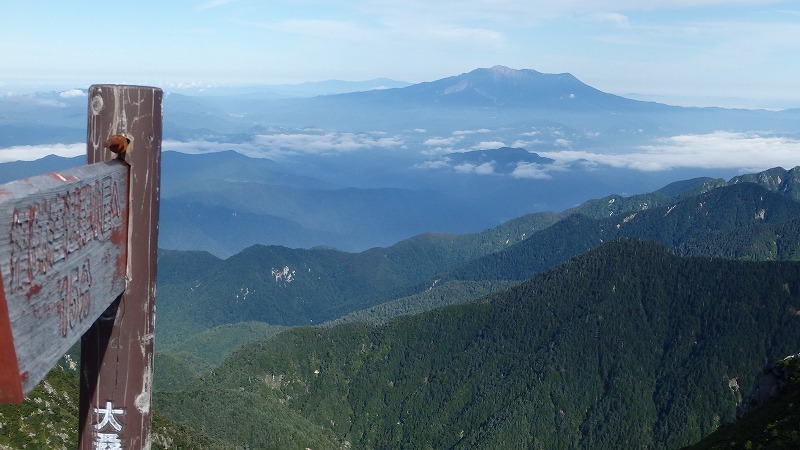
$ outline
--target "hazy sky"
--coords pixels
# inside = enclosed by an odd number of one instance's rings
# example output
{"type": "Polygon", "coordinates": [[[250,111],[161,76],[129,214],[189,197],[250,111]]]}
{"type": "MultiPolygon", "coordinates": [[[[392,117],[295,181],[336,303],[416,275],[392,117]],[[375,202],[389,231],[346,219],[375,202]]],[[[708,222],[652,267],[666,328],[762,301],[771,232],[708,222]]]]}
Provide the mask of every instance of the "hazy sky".
{"type": "Polygon", "coordinates": [[[128,83],[156,85],[165,88],[189,84],[275,84],[332,79],[361,80],[384,77],[413,82],[428,81],[494,65],[552,73],[570,72],[584,82],[605,91],[624,95],[634,93],[671,104],[714,104],[723,106],[800,107],[800,3],[793,1],[747,0],[350,0],[328,1],[302,0],[204,0],[70,1],[6,0],[0,8],[0,94],[31,85],[86,88],[91,83],[128,83]]]}

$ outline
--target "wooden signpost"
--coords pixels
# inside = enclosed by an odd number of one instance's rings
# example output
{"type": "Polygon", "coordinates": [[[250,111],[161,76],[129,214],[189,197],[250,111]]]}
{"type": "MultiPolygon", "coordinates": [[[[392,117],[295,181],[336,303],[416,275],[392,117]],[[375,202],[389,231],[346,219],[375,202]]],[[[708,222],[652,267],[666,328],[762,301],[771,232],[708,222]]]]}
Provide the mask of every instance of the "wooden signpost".
{"type": "Polygon", "coordinates": [[[160,89],[140,86],[96,85],[89,89],[87,144],[87,166],[12,182],[0,186],[0,362],[0,402],[20,403],[72,345],[81,337],[81,362],[79,442],[80,449],[134,449],[150,447],[150,433],[157,248],[163,95],[160,89]]]}
{"type": "Polygon", "coordinates": [[[43,377],[116,297],[124,291],[127,260],[127,217],[128,171],[124,164],[119,162],[94,165],[13,182],[0,187],[0,275],[3,281],[3,292],[0,296],[0,330],[3,360],[0,366],[0,377],[4,382],[0,398],[5,402],[19,402],[43,377]]]}

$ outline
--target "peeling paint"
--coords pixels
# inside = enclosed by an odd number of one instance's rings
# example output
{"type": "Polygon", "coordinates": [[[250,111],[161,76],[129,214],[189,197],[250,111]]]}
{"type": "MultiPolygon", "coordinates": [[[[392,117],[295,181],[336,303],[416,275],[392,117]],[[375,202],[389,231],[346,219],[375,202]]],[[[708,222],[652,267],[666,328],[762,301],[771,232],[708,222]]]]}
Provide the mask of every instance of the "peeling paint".
{"type": "Polygon", "coordinates": [[[142,415],[147,415],[150,413],[151,403],[151,390],[153,373],[152,366],[152,355],[148,360],[148,361],[143,371],[143,391],[135,397],[134,405],[142,415]]]}

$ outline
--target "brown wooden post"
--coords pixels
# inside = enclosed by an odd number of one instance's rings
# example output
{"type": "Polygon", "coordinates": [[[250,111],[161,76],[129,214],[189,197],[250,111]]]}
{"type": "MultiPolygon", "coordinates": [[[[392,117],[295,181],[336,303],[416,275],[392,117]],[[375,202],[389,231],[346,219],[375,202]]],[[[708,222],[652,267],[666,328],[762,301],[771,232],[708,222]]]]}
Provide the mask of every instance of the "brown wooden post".
{"type": "Polygon", "coordinates": [[[158,227],[163,94],[160,89],[149,87],[110,85],[94,85],[89,90],[87,142],[87,158],[89,164],[117,158],[107,147],[112,147],[130,167],[130,192],[128,204],[128,257],[126,290],[82,338],[81,363],[79,449],[135,449],[150,448],[151,406],[156,282],[157,236],[158,227]]]}

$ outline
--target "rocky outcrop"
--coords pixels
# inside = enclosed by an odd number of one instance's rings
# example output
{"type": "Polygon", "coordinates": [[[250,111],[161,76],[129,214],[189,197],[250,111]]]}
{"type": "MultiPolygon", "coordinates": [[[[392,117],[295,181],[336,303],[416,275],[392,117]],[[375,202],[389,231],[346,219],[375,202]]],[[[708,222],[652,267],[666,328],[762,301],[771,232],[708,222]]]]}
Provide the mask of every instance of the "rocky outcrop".
{"type": "Polygon", "coordinates": [[[782,395],[791,384],[800,381],[800,353],[788,356],[771,367],[764,370],[758,382],[758,386],[753,395],[750,401],[749,410],[762,405],[771,399],[782,395]]]}

